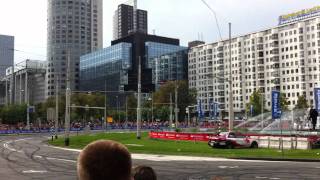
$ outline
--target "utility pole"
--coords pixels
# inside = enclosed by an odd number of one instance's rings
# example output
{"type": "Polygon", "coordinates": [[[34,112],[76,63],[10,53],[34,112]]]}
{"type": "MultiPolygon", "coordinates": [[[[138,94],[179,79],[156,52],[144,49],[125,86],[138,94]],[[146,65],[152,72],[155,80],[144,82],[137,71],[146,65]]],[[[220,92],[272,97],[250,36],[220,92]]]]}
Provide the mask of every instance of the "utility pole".
{"type": "Polygon", "coordinates": [[[188,119],[187,126],[190,127],[190,107],[188,105],[187,109],[188,119]]]}
{"type": "Polygon", "coordinates": [[[178,88],[177,81],[176,79],[175,86],[175,127],[178,128],[178,122],[179,124],[178,119],[178,110],[179,112],[178,105],[178,88]]]}
{"type": "Polygon", "coordinates": [[[169,126],[170,131],[172,128],[173,119],[172,114],[172,93],[170,93],[170,114],[169,119],[170,117],[169,126]]]}
{"type": "Polygon", "coordinates": [[[151,104],[152,102],[151,106],[152,120],[152,125],[154,122],[154,114],[153,103],[154,101],[153,96],[153,92],[151,95],[151,104]]]}
{"type": "Polygon", "coordinates": [[[231,46],[232,41],[231,36],[231,23],[229,23],[229,61],[230,59],[229,68],[229,132],[233,130],[233,122],[234,118],[233,105],[233,96],[232,79],[232,63],[231,46]]]}
{"type": "Polygon", "coordinates": [[[264,126],[264,121],[263,123],[264,119],[264,96],[261,92],[262,103],[261,104],[261,109],[262,107],[261,112],[262,112],[261,117],[261,126],[262,126],[261,130],[263,130],[264,126]]]}
{"type": "Polygon", "coordinates": [[[65,146],[69,146],[69,142],[70,126],[70,96],[71,92],[70,81],[70,50],[68,50],[67,65],[67,76],[66,93],[66,101],[65,118],[65,146]]]}
{"type": "Polygon", "coordinates": [[[55,114],[55,139],[58,139],[58,130],[59,126],[58,128],[59,124],[59,74],[57,74],[56,83],[56,95],[55,99],[56,97],[55,101],[56,99],[55,105],[56,105],[55,109],[56,107],[55,114]]]}
{"type": "Polygon", "coordinates": [[[126,104],[125,105],[126,109],[126,113],[125,124],[125,128],[127,128],[128,118],[128,103],[127,99],[128,101],[127,96],[126,94],[126,104]]]}
{"type": "Polygon", "coordinates": [[[14,98],[15,100],[14,96],[15,92],[14,91],[15,80],[14,82],[15,78],[14,80],[15,74],[15,64],[13,64],[12,69],[12,78],[10,84],[10,92],[11,90],[10,99],[10,104],[14,104],[14,98]]]}
{"type": "Polygon", "coordinates": [[[28,81],[28,60],[26,60],[26,73],[25,77],[26,75],[25,80],[25,93],[27,105],[27,128],[26,126],[27,130],[30,130],[30,116],[29,112],[30,114],[29,110],[30,112],[29,108],[30,104],[29,103],[29,96],[28,81]]]}
{"type": "Polygon", "coordinates": [[[139,55],[138,66],[138,87],[137,108],[137,139],[141,139],[140,122],[141,124],[141,58],[139,55]]]}
{"type": "Polygon", "coordinates": [[[106,89],[107,91],[106,85],[107,87],[106,82],[105,80],[105,91],[104,106],[105,104],[104,110],[104,114],[103,125],[103,129],[106,130],[107,130],[107,121],[106,123],[107,119],[107,94],[106,89]]]}

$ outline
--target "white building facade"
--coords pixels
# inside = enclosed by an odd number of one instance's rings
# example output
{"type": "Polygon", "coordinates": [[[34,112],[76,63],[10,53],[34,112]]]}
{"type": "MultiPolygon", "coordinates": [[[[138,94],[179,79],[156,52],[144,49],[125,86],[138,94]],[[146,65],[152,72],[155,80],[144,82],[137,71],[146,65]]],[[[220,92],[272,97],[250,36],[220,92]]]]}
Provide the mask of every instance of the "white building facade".
{"type": "MultiPolygon", "coordinates": [[[[234,110],[236,114],[244,114],[246,107],[250,100],[250,97],[255,90],[260,91],[263,95],[265,102],[263,106],[270,111],[271,107],[271,94],[272,90],[280,90],[288,100],[290,109],[295,108],[299,96],[305,96],[310,106],[314,104],[314,88],[320,86],[320,16],[310,18],[282,25],[269,29],[232,38],[231,49],[231,67],[234,110]]],[[[189,51],[188,70],[189,87],[197,90],[199,99],[201,100],[204,109],[208,114],[210,101],[218,102],[220,110],[228,112],[229,68],[230,63],[229,46],[229,40],[224,40],[214,43],[201,45],[194,47],[189,51]]]]}

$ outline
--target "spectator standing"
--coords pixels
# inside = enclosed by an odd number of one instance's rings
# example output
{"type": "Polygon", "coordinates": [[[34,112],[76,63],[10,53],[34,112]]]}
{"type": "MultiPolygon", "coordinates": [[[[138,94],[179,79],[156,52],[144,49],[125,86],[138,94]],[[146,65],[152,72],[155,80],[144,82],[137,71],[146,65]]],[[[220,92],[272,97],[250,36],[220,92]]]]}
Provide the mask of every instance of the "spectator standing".
{"type": "Polygon", "coordinates": [[[80,154],[78,158],[78,163],[77,168],[79,180],[108,180],[106,179],[115,180],[131,180],[131,175],[132,163],[131,156],[127,148],[123,145],[113,141],[109,141],[101,140],[92,143],[86,146],[80,154]]]}
{"type": "Polygon", "coordinates": [[[136,180],[157,180],[157,177],[155,172],[151,167],[147,166],[138,166],[133,169],[133,179],[136,180]]]}
{"type": "Polygon", "coordinates": [[[318,114],[317,110],[313,108],[311,108],[309,114],[309,121],[311,118],[312,124],[312,130],[315,130],[317,124],[317,120],[318,114]]]}

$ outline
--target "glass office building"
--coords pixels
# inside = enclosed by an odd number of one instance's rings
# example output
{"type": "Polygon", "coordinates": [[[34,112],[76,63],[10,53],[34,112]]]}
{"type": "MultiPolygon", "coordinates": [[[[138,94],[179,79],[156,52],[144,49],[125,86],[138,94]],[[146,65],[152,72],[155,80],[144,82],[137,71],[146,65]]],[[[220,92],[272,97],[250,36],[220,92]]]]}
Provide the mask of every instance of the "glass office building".
{"type": "Polygon", "coordinates": [[[146,50],[147,56],[146,67],[152,69],[152,82],[157,90],[163,84],[168,81],[181,80],[186,80],[188,76],[187,75],[187,60],[188,48],[180,46],[158,43],[152,42],[146,42],[146,50]]]}
{"type": "MultiPolygon", "coordinates": [[[[132,50],[133,48],[131,43],[122,42],[95,52],[80,57],[80,89],[84,91],[101,91],[106,89],[108,91],[125,91],[125,86],[128,85],[130,79],[134,79],[137,75],[134,70],[132,50]]],[[[143,70],[150,69],[150,73],[152,70],[152,83],[157,88],[167,81],[178,80],[187,80],[187,54],[188,48],[174,45],[150,42],[145,42],[145,53],[146,60],[142,67],[143,70]]]]}
{"type": "Polygon", "coordinates": [[[80,57],[80,89],[84,91],[91,91],[102,90],[106,89],[109,91],[123,91],[124,85],[128,84],[128,72],[132,67],[132,62],[131,53],[132,45],[129,43],[121,43],[114,45],[92,53],[80,57]]]}

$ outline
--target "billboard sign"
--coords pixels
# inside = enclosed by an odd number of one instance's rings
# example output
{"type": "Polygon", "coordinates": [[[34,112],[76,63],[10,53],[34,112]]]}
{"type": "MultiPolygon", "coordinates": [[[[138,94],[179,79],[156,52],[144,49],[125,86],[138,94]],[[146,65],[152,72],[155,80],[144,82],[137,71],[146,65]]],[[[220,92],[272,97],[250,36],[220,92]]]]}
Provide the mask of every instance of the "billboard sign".
{"type": "Polygon", "coordinates": [[[308,18],[313,17],[319,15],[320,15],[320,6],[317,6],[309,9],[305,9],[294,13],[286,14],[288,15],[283,15],[279,17],[279,25],[281,25],[297,21],[308,18]]]}
{"type": "Polygon", "coordinates": [[[272,119],[277,119],[281,118],[281,112],[280,97],[280,92],[278,91],[272,91],[272,119]]]}

